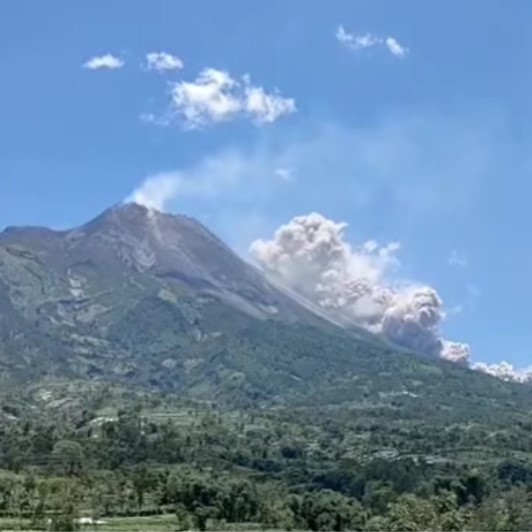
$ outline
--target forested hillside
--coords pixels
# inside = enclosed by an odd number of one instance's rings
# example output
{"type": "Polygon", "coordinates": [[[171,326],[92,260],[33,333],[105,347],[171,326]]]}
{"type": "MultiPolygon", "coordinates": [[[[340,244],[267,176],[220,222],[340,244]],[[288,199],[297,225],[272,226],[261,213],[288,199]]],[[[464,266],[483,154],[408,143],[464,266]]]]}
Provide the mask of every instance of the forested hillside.
{"type": "Polygon", "coordinates": [[[415,396],[382,394],[382,401],[346,404],[342,407],[224,410],[207,403],[182,400],[168,395],[140,394],[108,387],[73,383],[35,388],[2,399],[0,502],[1,526],[71,530],[94,518],[105,530],[268,529],[335,530],[523,530],[532,527],[528,490],[532,485],[532,422],[525,411],[500,404],[491,418],[476,416],[474,411],[441,409],[439,413],[416,406],[415,396]]]}

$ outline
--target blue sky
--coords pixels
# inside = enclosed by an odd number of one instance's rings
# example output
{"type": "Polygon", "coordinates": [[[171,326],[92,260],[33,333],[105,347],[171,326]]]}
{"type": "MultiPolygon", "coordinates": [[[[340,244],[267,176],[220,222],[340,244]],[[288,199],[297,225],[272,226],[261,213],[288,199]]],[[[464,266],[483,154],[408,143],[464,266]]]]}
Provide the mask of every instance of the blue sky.
{"type": "Polygon", "coordinates": [[[67,227],[82,223],[132,193],[147,177],[166,172],[202,185],[173,199],[166,208],[196,215],[243,253],[254,238],[271,236],[274,229],[294,216],[315,211],[349,224],[349,241],[400,241],[401,276],[435,286],[451,311],[443,327],[447,336],[471,343],[474,359],[493,362],[505,359],[521,367],[530,365],[532,346],[528,299],[532,297],[532,252],[528,246],[532,161],[531,34],[532,3],[524,1],[380,1],[161,2],[37,2],[7,0],[0,7],[0,226],[34,224],[67,227]],[[242,90],[252,86],[294,102],[296,109],[269,123],[257,124],[251,113],[240,112],[218,123],[188,130],[177,115],[165,125],[156,123],[168,117],[171,87],[184,81],[193,83],[206,67],[229,73],[242,90]],[[370,34],[382,40],[391,35],[409,52],[397,58],[382,42],[353,51],[335,37],[339,25],[358,35],[370,34]],[[164,51],[181,58],[185,67],[163,73],[146,69],[145,54],[164,51]],[[122,68],[93,70],[81,67],[90,58],[111,53],[125,63],[122,68]],[[290,180],[280,176],[278,169],[290,170],[290,180]]]}

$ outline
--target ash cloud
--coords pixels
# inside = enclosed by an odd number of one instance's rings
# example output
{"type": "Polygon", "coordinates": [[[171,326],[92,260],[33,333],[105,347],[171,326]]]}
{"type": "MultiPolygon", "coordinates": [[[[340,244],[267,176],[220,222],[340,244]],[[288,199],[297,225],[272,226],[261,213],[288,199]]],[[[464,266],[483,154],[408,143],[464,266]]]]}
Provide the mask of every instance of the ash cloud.
{"type": "Polygon", "coordinates": [[[497,364],[487,364],[482,362],[476,363],[471,367],[476,370],[509,382],[525,383],[532,384],[532,370],[518,370],[513,367],[513,365],[504,361],[497,364]]]}
{"type": "Polygon", "coordinates": [[[297,217],[278,229],[271,240],[257,240],[250,246],[250,253],[257,262],[268,274],[326,309],[352,317],[353,322],[402,346],[432,357],[441,357],[456,362],[467,364],[470,354],[469,345],[448,341],[442,338],[440,328],[445,315],[442,300],[433,287],[401,282],[393,279],[393,274],[399,265],[397,254],[400,248],[398,243],[382,245],[372,240],[354,248],[345,239],[347,224],[334,222],[317,213],[307,215],[297,217]]]}
{"type": "Polygon", "coordinates": [[[440,356],[445,359],[452,362],[459,363],[467,365],[469,361],[470,357],[470,348],[469,344],[457,342],[447,341],[445,340],[443,343],[442,350],[440,356]]]}

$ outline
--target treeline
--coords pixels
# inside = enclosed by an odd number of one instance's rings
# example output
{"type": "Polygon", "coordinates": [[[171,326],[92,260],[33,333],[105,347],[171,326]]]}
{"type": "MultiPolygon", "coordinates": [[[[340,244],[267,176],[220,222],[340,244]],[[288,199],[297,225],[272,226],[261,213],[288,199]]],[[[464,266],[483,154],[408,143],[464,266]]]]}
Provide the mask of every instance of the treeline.
{"type": "Polygon", "coordinates": [[[132,471],[130,475],[118,475],[90,473],[78,478],[64,478],[3,475],[0,479],[0,512],[3,517],[15,518],[22,530],[27,528],[48,530],[75,530],[79,525],[81,515],[89,515],[95,520],[107,516],[146,515],[162,513],[174,513],[176,530],[221,530],[235,523],[258,523],[267,528],[286,530],[488,530],[532,530],[532,503],[529,490],[524,486],[514,487],[503,493],[491,493],[479,503],[473,499],[464,504],[459,504],[459,497],[452,491],[440,491],[429,496],[410,494],[397,495],[385,490],[381,494],[379,507],[369,506],[353,497],[330,490],[287,490],[275,485],[208,473],[173,472],[169,474],[145,469],[132,471]]]}
{"type": "Polygon", "coordinates": [[[0,515],[14,519],[24,528],[69,530],[77,528],[80,515],[96,518],[173,513],[177,529],[222,529],[236,523],[288,530],[532,530],[532,461],[512,450],[509,442],[525,450],[528,425],[516,426],[514,432],[497,438],[495,427],[482,439],[483,427],[437,427],[424,431],[414,421],[393,423],[385,417],[360,415],[353,420],[353,413],[285,410],[226,412],[188,405],[169,414],[157,413],[161,405],[146,400],[118,411],[117,415],[104,416],[88,400],[86,407],[66,414],[41,412],[37,415],[8,406],[0,431],[0,515]],[[445,448],[445,456],[435,454],[445,448]]]}

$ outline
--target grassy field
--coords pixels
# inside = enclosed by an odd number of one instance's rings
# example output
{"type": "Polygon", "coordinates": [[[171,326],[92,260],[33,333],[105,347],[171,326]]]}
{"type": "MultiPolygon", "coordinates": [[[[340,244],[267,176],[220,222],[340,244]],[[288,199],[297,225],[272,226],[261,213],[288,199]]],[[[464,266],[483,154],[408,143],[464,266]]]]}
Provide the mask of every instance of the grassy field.
{"type": "MultiPolygon", "coordinates": [[[[104,518],[106,524],[96,528],[97,530],[114,531],[141,531],[156,532],[175,531],[177,528],[177,517],[173,514],[139,517],[104,518]]],[[[88,525],[80,530],[94,530],[96,527],[88,525]]]]}

